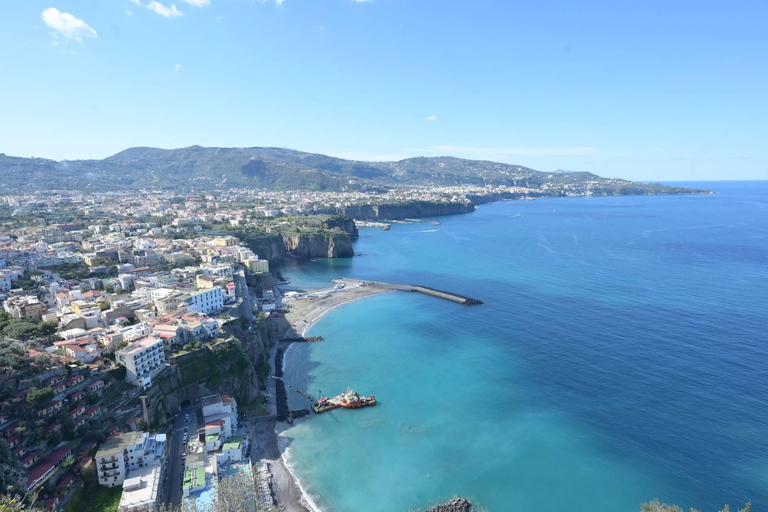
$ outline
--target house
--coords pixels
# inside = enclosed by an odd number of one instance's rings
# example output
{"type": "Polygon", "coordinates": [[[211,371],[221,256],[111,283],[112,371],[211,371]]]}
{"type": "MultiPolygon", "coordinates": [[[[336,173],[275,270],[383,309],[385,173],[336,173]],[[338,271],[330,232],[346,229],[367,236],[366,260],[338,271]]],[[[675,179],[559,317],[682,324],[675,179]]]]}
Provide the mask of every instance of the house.
{"type": "Polygon", "coordinates": [[[78,391],[74,393],[73,393],[69,396],[69,400],[73,402],[76,402],[82,400],[84,396],[84,392],[82,391],[78,391]]]}
{"type": "Polygon", "coordinates": [[[81,374],[80,375],[76,375],[72,377],[66,381],[66,387],[69,388],[73,387],[82,382],[85,380],[85,376],[81,374]]]}
{"type": "Polygon", "coordinates": [[[68,416],[70,418],[74,420],[80,417],[85,413],[86,409],[85,405],[77,405],[76,407],[69,411],[68,416]]]}
{"type": "Polygon", "coordinates": [[[98,380],[88,385],[86,388],[89,392],[100,392],[105,386],[105,384],[103,380],[98,380]]]}
{"type": "Polygon", "coordinates": [[[101,412],[101,408],[99,405],[95,405],[88,409],[83,413],[83,417],[87,420],[90,420],[97,416],[101,412]]]}
{"type": "Polygon", "coordinates": [[[62,402],[59,400],[53,400],[47,404],[37,412],[37,417],[43,417],[48,416],[57,412],[61,410],[62,406],[62,402]]]}
{"type": "Polygon", "coordinates": [[[56,420],[45,428],[44,431],[44,436],[47,437],[54,432],[59,431],[61,430],[62,426],[61,422],[57,420],[56,420]]]}
{"type": "Polygon", "coordinates": [[[34,464],[38,462],[39,458],[39,452],[33,452],[21,459],[22,465],[27,469],[31,468],[34,464]]]}
{"type": "Polygon", "coordinates": [[[59,466],[72,457],[72,449],[66,445],[51,452],[41,461],[30,468],[27,483],[27,489],[31,491],[43,484],[55,473],[59,466]]]}

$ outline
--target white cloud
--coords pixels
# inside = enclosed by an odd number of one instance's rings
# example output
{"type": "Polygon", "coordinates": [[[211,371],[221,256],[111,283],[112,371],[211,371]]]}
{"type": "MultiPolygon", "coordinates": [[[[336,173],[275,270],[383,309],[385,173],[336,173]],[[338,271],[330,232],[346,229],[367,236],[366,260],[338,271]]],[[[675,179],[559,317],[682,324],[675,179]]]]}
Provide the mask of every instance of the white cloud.
{"type": "Polygon", "coordinates": [[[176,64],[174,67],[174,72],[178,72],[180,71],[182,67],[181,64],[176,64]]]}
{"type": "Polygon", "coordinates": [[[183,12],[179,11],[173,3],[168,7],[159,2],[155,0],[151,0],[146,7],[151,10],[157,13],[166,18],[179,17],[183,15],[183,12]]]}
{"type": "Polygon", "coordinates": [[[425,151],[436,152],[448,152],[461,154],[484,155],[495,155],[514,156],[518,155],[529,156],[578,156],[598,154],[600,152],[597,148],[589,147],[546,148],[485,148],[454,146],[445,145],[447,146],[432,146],[424,149],[425,151]]]}
{"type": "Polygon", "coordinates": [[[132,16],[133,14],[131,10],[126,9],[125,11],[124,11],[127,16],[132,16]]]}
{"type": "Polygon", "coordinates": [[[130,0],[130,1],[139,6],[141,6],[141,4],[140,0],[130,0]]]}
{"type": "Polygon", "coordinates": [[[210,5],[210,0],[181,0],[181,1],[196,7],[205,7],[209,5],[210,5]]]}
{"type": "Polygon", "coordinates": [[[84,38],[97,38],[97,32],[83,21],[68,13],[64,13],[55,8],[47,8],[42,12],[41,17],[45,24],[59,34],[66,38],[80,41],[84,38]]]}
{"type": "Polygon", "coordinates": [[[436,116],[435,115],[431,115],[425,118],[427,119],[425,120],[430,121],[434,121],[436,120],[436,116]]]}

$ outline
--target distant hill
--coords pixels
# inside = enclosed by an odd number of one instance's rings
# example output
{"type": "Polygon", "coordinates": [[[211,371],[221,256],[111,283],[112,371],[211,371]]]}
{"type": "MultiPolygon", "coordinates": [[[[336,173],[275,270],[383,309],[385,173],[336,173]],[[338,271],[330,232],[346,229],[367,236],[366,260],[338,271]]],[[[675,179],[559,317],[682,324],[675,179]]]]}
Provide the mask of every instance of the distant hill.
{"type": "Polygon", "coordinates": [[[26,191],[60,189],[73,190],[118,190],[157,189],[202,190],[220,188],[262,188],[274,190],[308,189],[325,191],[376,188],[404,185],[476,185],[496,185],[538,187],[548,183],[554,186],[595,182],[605,186],[606,193],[620,194],[622,185],[633,193],[690,193],[688,189],[605,179],[587,172],[547,173],[516,165],[447,157],[418,157],[392,162],[375,162],[355,161],[281,148],[209,148],[193,146],[172,150],[143,147],[131,148],[102,160],[85,160],[59,161],[37,158],[24,158],[0,155],[0,191],[26,191]]]}

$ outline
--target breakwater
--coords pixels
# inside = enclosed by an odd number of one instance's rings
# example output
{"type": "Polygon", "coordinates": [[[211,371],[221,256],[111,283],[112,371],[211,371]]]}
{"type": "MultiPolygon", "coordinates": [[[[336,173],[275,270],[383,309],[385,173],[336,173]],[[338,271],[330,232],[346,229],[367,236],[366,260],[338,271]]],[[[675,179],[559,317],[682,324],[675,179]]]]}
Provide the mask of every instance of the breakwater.
{"type": "Polygon", "coordinates": [[[313,336],[311,337],[300,337],[282,338],[278,341],[285,343],[300,342],[306,342],[311,343],[320,342],[325,339],[321,336],[313,336]]]}
{"type": "Polygon", "coordinates": [[[430,287],[419,285],[404,285],[372,281],[365,281],[343,278],[345,279],[336,279],[332,282],[339,284],[343,284],[347,286],[352,285],[360,287],[367,286],[379,287],[393,290],[419,293],[450,301],[467,306],[480,305],[484,304],[483,301],[455,293],[436,289],[430,287]]]}

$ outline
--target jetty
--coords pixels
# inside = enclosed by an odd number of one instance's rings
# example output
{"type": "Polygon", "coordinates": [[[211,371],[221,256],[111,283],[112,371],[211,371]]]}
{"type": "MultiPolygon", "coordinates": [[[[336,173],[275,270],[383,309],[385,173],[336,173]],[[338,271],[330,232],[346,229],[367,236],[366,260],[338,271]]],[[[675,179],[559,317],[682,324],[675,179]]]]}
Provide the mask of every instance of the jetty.
{"type": "Polygon", "coordinates": [[[333,280],[334,283],[360,287],[368,286],[400,291],[420,293],[442,299],[451,301],[466,306],[480,305],[485,304],[480,300],[455,293],[436,289],[430,287],[419,285],[405,285],[372,281],[356,280],[354,279],[342,278],[333,280]]]}
{"type": "Polygon", "coordinates": [[[282,342],[287,343],[300,342],[315,343],[319,342],[324,341],[324,337],[320,336],[314,336],[310,337],[298,337],[280,338],[279,341],[282,342]]]}

